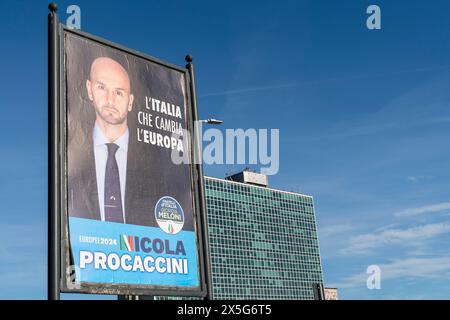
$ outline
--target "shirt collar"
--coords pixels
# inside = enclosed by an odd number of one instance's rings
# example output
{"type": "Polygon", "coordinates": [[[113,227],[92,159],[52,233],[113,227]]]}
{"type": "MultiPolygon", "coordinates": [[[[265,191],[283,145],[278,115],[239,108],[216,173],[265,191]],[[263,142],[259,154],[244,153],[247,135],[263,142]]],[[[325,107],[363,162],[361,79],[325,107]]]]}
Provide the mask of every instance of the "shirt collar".
{"type": "MultiPolygon", "coordinates": [[[[97,123],[96,122],[94,127],[93,134],[93,142],[95,147],[105,145],[110,142],[105,136],[99,127],[97,123]]],[[[127,129],[114,143],[118,145],[120,150],[121,149],[126,152],[127,152],[129,137],[129,130],[127,127],[127,129]]]]}

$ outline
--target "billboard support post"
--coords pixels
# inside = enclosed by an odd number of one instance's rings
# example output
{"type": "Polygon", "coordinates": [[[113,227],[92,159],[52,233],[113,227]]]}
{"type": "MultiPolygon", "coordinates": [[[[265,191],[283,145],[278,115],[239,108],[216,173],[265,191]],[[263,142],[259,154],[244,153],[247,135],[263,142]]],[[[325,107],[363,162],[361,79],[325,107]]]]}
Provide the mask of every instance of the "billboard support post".
{"type": "Polygon", "coordinates": [[[58,210],[59,206],[59,178],[58,171],[59,166],[58,151],[58,127],[59,85],[59,66],[58,29],[59,23],[57,13],[57,7],[56,3],[50,3],[48,7],[50,11],[48,15],[48,300],[60,300],[60,288],[59,284],[60,276],[60,235],[59,214],[58,210]]]}
{"type": "MultiPolygon", "coordinates": [[[[208,234],[207,211],[204,190],[204,183],[202,163],[201,142],[197,125],[193,127],[194,133],[194,144],[196,161],[195,165],[197,170],[197,174],[200,203],[201,216],[200,216],[203,239],[202,238],[204,260],[205,278],[207,293],[205,300],[213,300],[212,274],[211,271],[210,257],[209,238],[208,234]]],[[[187,63],[186,67],[188,70],[190,77],[190,86],[193,122],[195,123],[199,120],[197,106],[197,100],[195,86],[195,82],[194,65],[192,64],[193,58],[190,54],[184,58],[187,63]]]]}

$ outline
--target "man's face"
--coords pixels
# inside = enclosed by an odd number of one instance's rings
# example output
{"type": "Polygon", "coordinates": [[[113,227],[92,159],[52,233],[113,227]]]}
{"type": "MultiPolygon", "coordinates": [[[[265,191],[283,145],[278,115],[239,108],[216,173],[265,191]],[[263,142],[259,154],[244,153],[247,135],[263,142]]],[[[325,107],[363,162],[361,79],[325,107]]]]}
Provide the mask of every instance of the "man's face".
{"type": "Polygon", "coordinates": [[[130,91],[130,81],[126,70],[117,62],[109,58],[102,57],[95,60],[91,66],[90,79],[86,83],[89,99],[93,102],[97,117],[97,121],[103,121],[112,125],[118,125],[126,122],[128,113],[132,110],[132,106],[134,98],[130,91]]]}

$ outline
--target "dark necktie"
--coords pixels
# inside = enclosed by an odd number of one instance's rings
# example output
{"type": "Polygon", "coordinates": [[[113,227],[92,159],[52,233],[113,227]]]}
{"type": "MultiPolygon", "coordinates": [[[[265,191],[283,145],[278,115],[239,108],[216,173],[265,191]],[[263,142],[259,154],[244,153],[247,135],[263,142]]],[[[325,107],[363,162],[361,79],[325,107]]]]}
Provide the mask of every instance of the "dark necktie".
{"type": "Polygon", "coordinates": [[[123,217],[120,184],[119,172],[117,162],[115,156],[119,146],[113,143],[107,143],[108,152],[108,156],[106,166],[105,178],[104,195],[104,203],[105,221],[124,223],[123,217]]]}

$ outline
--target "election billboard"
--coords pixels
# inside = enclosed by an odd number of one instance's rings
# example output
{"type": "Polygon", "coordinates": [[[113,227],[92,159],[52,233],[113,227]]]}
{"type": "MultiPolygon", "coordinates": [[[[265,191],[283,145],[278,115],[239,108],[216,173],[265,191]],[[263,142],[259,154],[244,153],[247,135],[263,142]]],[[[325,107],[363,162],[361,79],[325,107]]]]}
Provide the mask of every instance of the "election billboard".
{"type": "Polygon", "coordinates": [[[88,34],[62,28],[60,41],[61,63],[61,152],[63,159],[61,167],[61,220],[62,292],[76,292],[116,294],[181,295],[205,295],[200,208],[195,168],[192,164],[193,150],[191,135],[193,128],[193,115],[188,70],[161,61],[88,34]],[[174,161],[174,158],[188,161],[174,161]]]}

